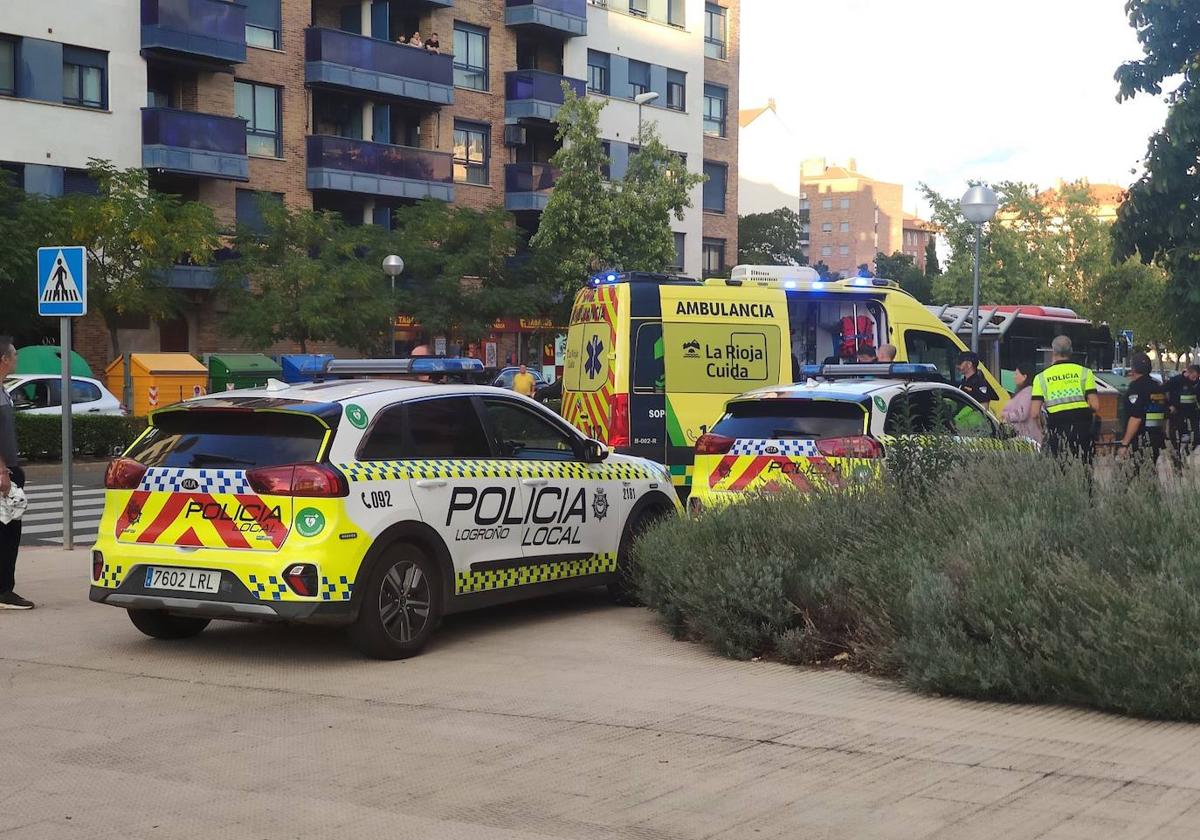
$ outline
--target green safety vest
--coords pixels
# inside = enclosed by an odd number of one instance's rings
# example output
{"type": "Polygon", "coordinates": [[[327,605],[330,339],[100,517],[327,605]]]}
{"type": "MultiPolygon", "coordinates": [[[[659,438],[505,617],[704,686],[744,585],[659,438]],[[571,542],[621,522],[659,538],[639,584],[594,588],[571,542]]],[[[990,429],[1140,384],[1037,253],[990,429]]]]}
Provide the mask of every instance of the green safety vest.
{"type": "Polygon", "coordinates": [[[1043,400],[1047,412],[1052,415],[1060,412],[1090,408],[1085,395],[1089,392],[1094,392],[1096,388],[1093,371],[1083,366],[1067,362],[1057,362],[1048,367],[1033,379],[1031,398],[1043,400]]]}

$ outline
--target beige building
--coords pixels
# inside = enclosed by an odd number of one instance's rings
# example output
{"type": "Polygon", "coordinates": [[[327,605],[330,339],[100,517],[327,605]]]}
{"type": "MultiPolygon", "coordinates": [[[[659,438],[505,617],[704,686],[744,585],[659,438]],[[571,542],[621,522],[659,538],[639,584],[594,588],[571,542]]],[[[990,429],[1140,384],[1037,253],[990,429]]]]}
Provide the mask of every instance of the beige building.
{"type": "Polygon", "coordinates": [[[931,223],[927,222],[912,214],[905,213],[903,223],[903,238],[901,251],[905,254],[913,257],[915,266],[923,272],[926,270],[926,259],[927,247],[930,241],[935,241],[937,230],[931,223]]]}

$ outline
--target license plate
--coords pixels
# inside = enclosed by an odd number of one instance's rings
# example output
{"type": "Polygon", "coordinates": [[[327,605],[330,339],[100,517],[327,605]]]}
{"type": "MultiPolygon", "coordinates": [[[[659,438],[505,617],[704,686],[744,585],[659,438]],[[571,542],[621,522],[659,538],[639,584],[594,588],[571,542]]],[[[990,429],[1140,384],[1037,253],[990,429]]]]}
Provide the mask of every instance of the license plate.
{"type": "Polygon", "coordinates": [[[219,592],[221,576],[220,571],[153,567],[147,567],[144,588],[162,589],[215,594],[219,592]]]}

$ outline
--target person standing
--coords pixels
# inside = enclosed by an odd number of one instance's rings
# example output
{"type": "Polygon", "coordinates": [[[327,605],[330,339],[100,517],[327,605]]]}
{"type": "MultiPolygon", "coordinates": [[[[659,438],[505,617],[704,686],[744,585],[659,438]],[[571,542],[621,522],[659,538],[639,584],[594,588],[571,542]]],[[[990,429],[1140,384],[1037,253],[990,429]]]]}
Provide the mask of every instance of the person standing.
{"type": "MultiPolygon", "coordinates": [[[[0,496],[8,496],[13,486],[24,487],[25,475],[19,464],[19,460],[15,430],[15,410],[10,396],[5,388],[0,384],[0,496]]],[[[29,610],[35,605],[15,593],[15,570],[22,532],[22,524],[19,518],[0,525],[0,609],[29,610]]],[[[15,371],[17,354],[13,340],[7,336],[0,336],[0,383],[15,371]]]]}
{"type": "Polygon", "coordinates": [[[1198,408],[1198,395],[1200,395],[1200,365],[1191,365],[1183,371],[1173,376],[1165,385],[1169,404],[1169,434],[1172,447],[1179,458],[1186,458],[1198,445],[1197,437],[1200,415],[1198,408]],[[1185,431],[1189,439],[1186,448],[1183,440],[1185,431]]]}
{"type": "Polygon", "coordinates": [[[1049,453],[1056,456],[1066,453],[1081,458],[1087,465],[1092,463],[1094,449],[1095,419],[1101,410],[1093,370],[1070,361],[1074,350],[1069,336],[1059,335],[1051,344],[1052,362],[1045,370],[1035,376],[1031,388],[1030,414],[1036,418],[1045,407],[1045,443],[1049,453]]]}
{"type": "Polygon", "coordinates": [[[531,398],[533,397],[536,391],[536,382],[532,374],[529,373],[525,364],[520,364],[518,373],[514,375],[512,386],[512,390],[531,398]]]}
{"type": "Polygon", "coordinates": [[[1015,367],[1014,374],[1016,389],[1012,397],[1002,410],[1002,419],[1014,427],[1017,433],[1041,444],[1043,440],[1043,435],[1037,414],[1032,411],[1032,384],[1035,374],[1034,366],[1028,363],[1020,363],[1015,367]]]}
{"type": "Polygon", "coordinates": [[[1127,415],[1126,427],[1120,443],[1120,456],[1125,457],[1149,452],[1155,464],[1161,452],[1165,447],[1165,428],[1168,405],[1167,390],[1150,376],[1152,365],[1147,353],[1136,353],[1132,359],[1130,377],[1132,381],[1127,392],[1127,415]]]}
{"type": "Polygon", "coordinates": [[[897,349],[895,345],[889,343],[885,343],[879,347],[877,358],[878,362],[883,363],[894,363],[897,355],[897,349]]]}
{"type": "Polygon", "coordinates": [[[963,378],[959,386],[962,391],[972,397],[985,408],[989,408],[991,402],[997,400],[998,396],[983,374],[979,369],[979,357],[975,352],[965,351],[960,354],[958,362],[958,369],[963,378]]]}

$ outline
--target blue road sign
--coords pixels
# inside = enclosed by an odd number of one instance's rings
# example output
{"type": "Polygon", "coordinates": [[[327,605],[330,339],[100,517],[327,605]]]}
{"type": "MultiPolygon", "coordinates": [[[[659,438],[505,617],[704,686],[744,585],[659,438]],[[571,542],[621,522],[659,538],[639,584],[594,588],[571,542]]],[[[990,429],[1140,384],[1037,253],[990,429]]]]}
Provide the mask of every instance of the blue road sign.
{"type": "Polygon", "coordinates": [[[1121,335],[1125,340],[1127,344],[1132,345],[1134,338],[1134,334],[1133,330],[1122,330],[1121,335]]]}
{"type": "Polygon", "coordinates": [[[38,248],[38,315],[60,317],[76,317],[85,315],[87,310],[86,257],[85,247],[80,246],[52,246],[38,248]]]}

